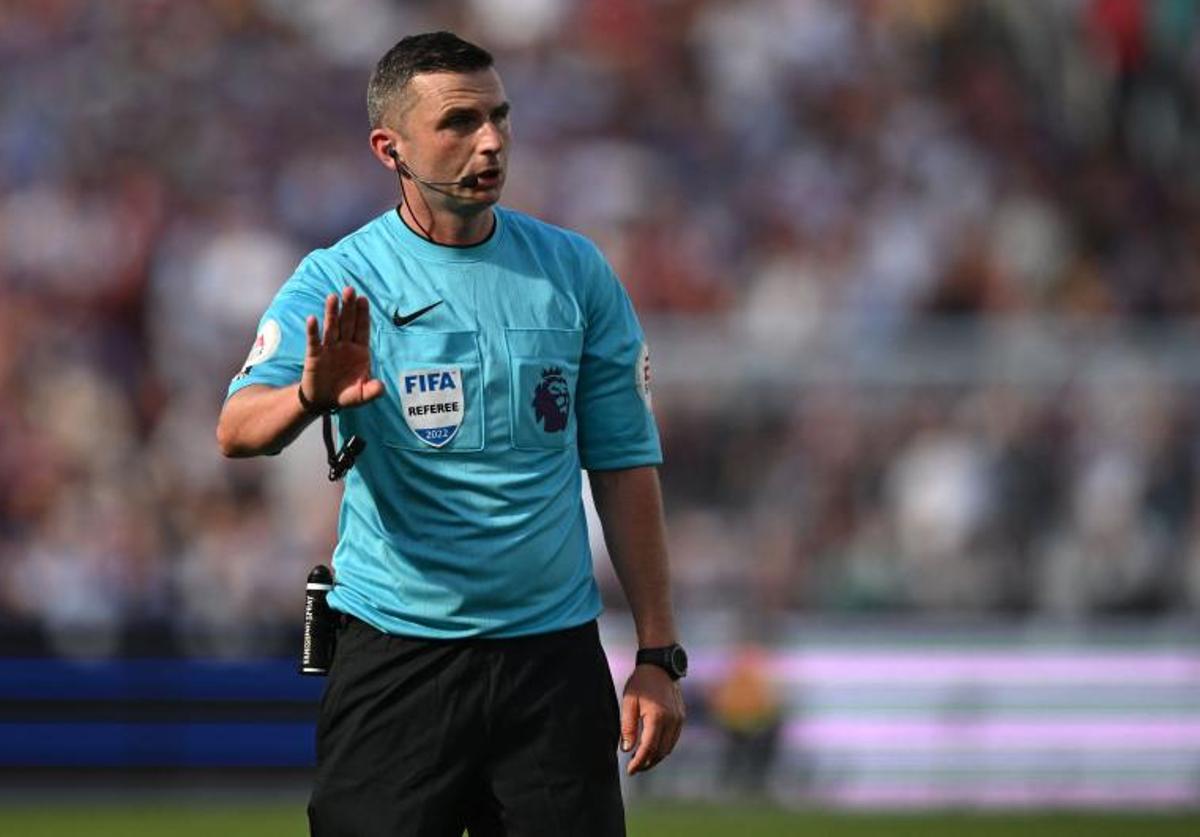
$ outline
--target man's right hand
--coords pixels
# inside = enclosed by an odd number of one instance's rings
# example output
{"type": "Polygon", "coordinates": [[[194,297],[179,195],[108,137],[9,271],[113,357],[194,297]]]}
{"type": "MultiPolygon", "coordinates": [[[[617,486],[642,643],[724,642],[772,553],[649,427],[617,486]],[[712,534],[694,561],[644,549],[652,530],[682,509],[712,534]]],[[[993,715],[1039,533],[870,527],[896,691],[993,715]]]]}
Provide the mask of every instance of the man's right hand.
{"type": "Polygon", "coordinates": [[[354,289],[347,286],[342,291],[340,310],[338,295],[330,293],[325,301],[324,326],[319,336],[316,316],[308,316],[306,323],[307,344],[300,387],[304,398],[318,410],[339,409],[362,405],[383,395],[384,389],[381,380],[371,377],[370,333],[371,329],[368,298],[357,296],[354,289]]]}
{"type": "Polygon", "coordinates": [[[352,408],[366,403],[384,395],[384,384],[371,376],[369,304],[365,297],[358,298],[353,288],[345,287],[341,296],[330,294],[326,300],[323,332],[319,335],[316,316],[308,317],[306,323],[306,348],[299,390],[310,406],[306,409],[298,399],[296,383],[279,387],[257,384],[246,386],[228,398],[222,408],[216,434],[219,447],[226,457],[246,457],[277,453],[293,441],[313,420],[318,413],[334,408],[352,408]]]}

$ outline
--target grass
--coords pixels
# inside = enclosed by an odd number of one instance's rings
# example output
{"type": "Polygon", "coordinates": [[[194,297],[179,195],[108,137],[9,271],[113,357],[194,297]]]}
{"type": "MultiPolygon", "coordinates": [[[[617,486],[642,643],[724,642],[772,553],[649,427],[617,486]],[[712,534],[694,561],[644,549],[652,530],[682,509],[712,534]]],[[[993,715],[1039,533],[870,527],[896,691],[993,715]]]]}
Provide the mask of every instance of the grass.
{"type": "Polygon", "coordinates": [[[811,811],[795,812],[732,807],[705,806],[687,807],[668,806],[634,811],[630,818],[630,837],[690,837],[736,835],[750,837],[795,837],[800,834],[821,837],[929,837],[1016,835],[1023,837],[1113,837],[1127,835],[1173,837],[1200,834],[1200,817],[1194,814],[1176,815],[1069,813],[1001,814],[975,812],[868,814],[811,811]]]}
{"type": "MultiPolygon", "coordinates": [[[[854,814],[809,811],[795,812],[741,806],[685,805],[676,804],[632,807],[629,818],[629,837],[724,837],[728,835],[755,837],[790,837],[815,834],[821,837],[936,837],[967,834],[976,837],[1015,835],[1022,837],[1114,837],[1118,835],[1150,835],[1168,837],[1200,834],[1200,814],[1106,814],[1086,813],[993,814],[975,813],[854,814]]],[[[0,815],[3,833],[28,837],[204,837],[290,837],[307,834],[302,804],[225,804],[207,808],[194,805],[112,804],[87,805],[66,803],[35,806],[26,804],[1,806],[0,815]]]]}

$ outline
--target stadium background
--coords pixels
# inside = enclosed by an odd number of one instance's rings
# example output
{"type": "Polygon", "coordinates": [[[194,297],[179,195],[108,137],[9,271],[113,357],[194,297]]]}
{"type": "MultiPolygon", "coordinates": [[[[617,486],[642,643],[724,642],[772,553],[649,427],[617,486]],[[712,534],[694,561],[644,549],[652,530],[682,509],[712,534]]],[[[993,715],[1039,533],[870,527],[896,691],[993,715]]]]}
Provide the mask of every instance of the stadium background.
{"type": "MultiPolygon", "coordinates": [[[[167,804],[215,811],[225,833],[294,833],[307,775],[315,682],[291,676],[303,577],[331,548],[338,490],[324,482],[318,433],[271,461],[223,462],[212,439],[217,411],[268,300],[305,251],[336,239],[393,202],[394,182],[366,153],[363,93],[372,62],[403,33],[449,27],[494,51],[514,107],[515,144],[505,204],[584,231],[603,246],[639,308],[653,348],[654,400],[669,464],[663,471],[678,610],[695,659],[689,731],[675,760],[628,788],[638,834],[835,831],[849,822],[880,833],[986,830],[987,819],[822,819],[817,810],[1103,809],[1086,827],[1136,827],[1113,810],[1141,810],[1157,828],[1193,827],[1200,798],[1200,497],[1197,493],[1200,330],[1200,5],[1190,0],[744,0],[670,0],[23,2],[0,3],[0,740],[0,806],[23,833],[102,833],[102,811],[130,818],[112,833],[160,833],[138,806],[167,804]],[[262,806],[284,812],[281,826],[254,819],[262,806]],[[702,799],[705,825],[679,825],[702,799]]],[[[618,678],[630,653],[629,621],[599,543],[596,562],[610,610],[604,625],[618,678]]],[[[1082,819],[1015,820],[1068,834],[1082,819]]]]}

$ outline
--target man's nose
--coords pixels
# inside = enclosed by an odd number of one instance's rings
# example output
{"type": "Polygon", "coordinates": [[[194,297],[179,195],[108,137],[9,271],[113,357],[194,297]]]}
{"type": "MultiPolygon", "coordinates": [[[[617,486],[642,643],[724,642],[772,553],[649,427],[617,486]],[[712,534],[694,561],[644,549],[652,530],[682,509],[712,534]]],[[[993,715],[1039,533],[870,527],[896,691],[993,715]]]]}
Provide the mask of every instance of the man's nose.
{"type": "Polygon", "coordinates": [[[501,130],[494,122],[486,121],[480,129],[478,140],[478,150],[484,153],[498,153],[504,146],[506,140],[504,134],[501,130]]]}

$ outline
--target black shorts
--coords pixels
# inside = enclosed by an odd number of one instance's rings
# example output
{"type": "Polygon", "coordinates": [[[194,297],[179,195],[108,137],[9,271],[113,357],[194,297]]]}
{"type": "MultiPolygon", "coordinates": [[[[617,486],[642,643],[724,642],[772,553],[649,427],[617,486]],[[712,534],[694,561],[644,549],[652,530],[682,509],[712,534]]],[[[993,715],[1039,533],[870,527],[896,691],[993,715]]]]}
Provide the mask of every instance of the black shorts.
{"type": "Polygon", "coordinates": [[[460,837],[466,828],[471,835],[545,835],[549,837],[607,837],[626,834],[618,771],[619,707],[595,622],[553,633],[507,639],[442,641],[391,636],[349,617],[340,628],[336,655],[322,701],[317,734],[318,771],[307,814],[314,837],[460,837]]]}

